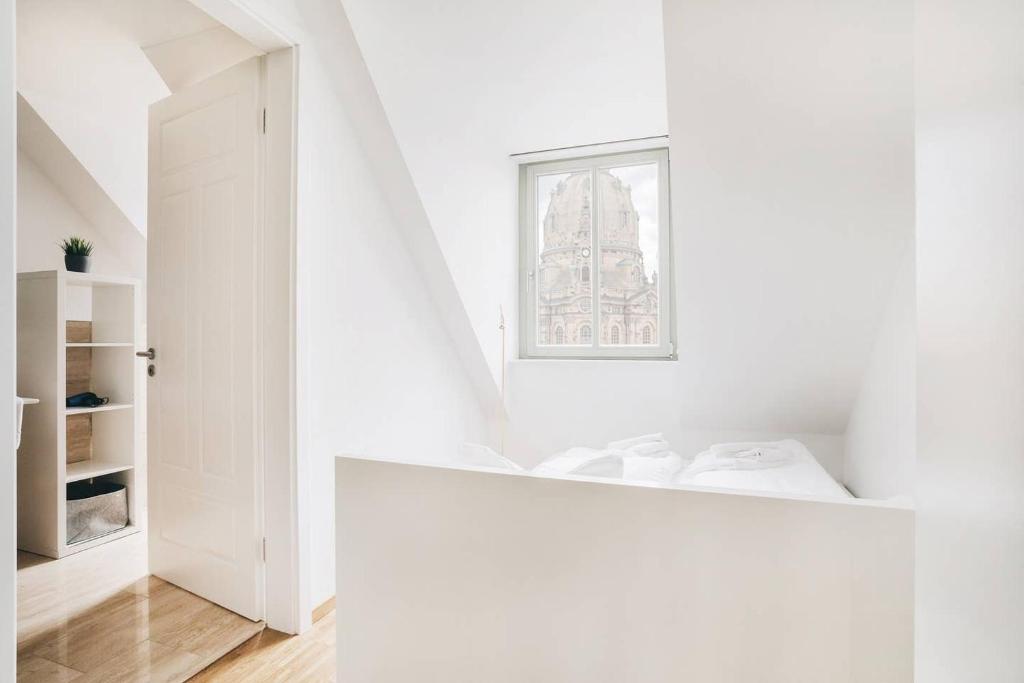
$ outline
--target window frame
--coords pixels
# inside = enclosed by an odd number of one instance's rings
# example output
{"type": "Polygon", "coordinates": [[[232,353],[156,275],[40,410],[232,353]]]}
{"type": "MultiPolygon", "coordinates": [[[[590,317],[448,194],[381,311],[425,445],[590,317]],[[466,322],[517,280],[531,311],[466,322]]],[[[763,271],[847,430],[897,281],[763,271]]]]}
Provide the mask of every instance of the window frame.
{"type": "Polygon", "coordinates": [[[525,359],[620,360],[675,360],[675,332],[672,296],[673,270],[668,146],[660,145],[630,151],[598,153],[538,161],[524,161],[519,164],[519,212],[520,256],[519,260],[520,328],[519,357],[525,359]],[[600,275],[600,204],[595,176],[599,169],[643,164],[658,163],[658,239],[659,249],[658,268],[658,343],[649,345],[601,346],[600,275]],[[588,169],[591,174],[591,252],[593,258],[590,264],[591,286],[591,318],[589,324],[592,331],[590,345],[538,345],[537,340],[537,307],[536,288],[540,254],[538,250],[539,234],[536,189],[538,176],[588,169]]]}

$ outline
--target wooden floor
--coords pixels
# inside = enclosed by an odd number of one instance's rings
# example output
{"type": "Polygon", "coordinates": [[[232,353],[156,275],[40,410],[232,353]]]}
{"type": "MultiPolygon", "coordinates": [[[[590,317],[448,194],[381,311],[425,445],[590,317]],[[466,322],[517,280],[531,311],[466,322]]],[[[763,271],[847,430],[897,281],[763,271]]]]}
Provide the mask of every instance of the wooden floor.
{"type": "Polygon", "coordinates": [[[147,575],[145,537],[142,533],[57,561],[19,552],[18,591],[18,681],[132,682],[136,681],[171,682],[184,681],[263,630],[261,623],[255,623],[163,581],[147,575]]]}
{"type": "Polygon", "coordinates": [[[262,681],[315,682],[335,680],[335,611],[331,610],[314,624],[312,629],[300,636],[290,636],[268,629],[236,649],[191,679],[189,683],[226,683],[262,681]]]}

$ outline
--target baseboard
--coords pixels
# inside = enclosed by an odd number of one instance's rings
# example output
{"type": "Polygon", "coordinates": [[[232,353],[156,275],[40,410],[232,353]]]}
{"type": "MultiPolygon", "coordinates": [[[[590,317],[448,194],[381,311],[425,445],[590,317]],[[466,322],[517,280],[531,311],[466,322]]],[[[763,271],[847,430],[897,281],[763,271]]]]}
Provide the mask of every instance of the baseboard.
{"type": "Polygon", "coordinates": [[[312,613],[312,621],[315,623],[335,609],[336,596],[331,596],[330,598],[315,608],[312,613]]]}

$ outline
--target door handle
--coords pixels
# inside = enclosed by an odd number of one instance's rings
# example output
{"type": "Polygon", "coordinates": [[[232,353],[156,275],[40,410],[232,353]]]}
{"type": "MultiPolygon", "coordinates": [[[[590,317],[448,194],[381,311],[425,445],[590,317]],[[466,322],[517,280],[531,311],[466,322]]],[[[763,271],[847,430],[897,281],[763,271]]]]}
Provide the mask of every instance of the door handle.
{"type": "Polygon", "coordinates": [[[156,355],[154,348],[150,347],[147,351],[137,351],[135,355],[139,357],[147,358],[150,360],[154,360],[156,355]]]}

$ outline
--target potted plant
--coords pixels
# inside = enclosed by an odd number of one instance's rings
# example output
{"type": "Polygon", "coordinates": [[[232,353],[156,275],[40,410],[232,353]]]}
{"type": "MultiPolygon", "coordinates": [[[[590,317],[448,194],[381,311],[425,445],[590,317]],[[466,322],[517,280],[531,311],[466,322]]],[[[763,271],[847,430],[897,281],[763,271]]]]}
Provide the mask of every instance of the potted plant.
{"type": "Polygon", "coordinates": [[[64,258],[66,269],[70,272],[88,272],[89,266],[89,260],[93,247],[92,243],[80,237],[72,236],[60,242],[60,246],[64,253],[64,258]]]}

